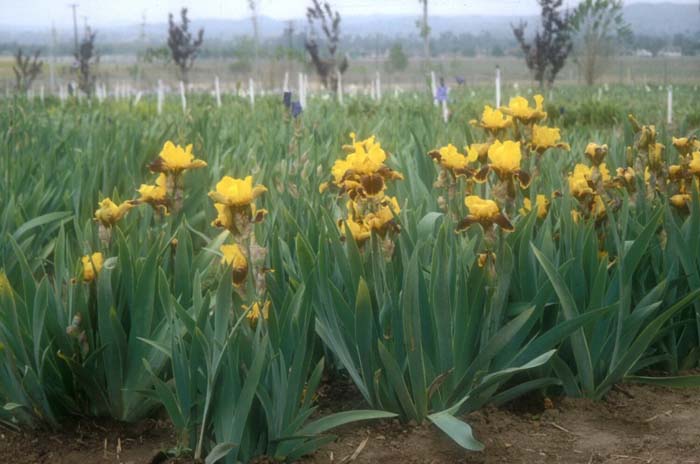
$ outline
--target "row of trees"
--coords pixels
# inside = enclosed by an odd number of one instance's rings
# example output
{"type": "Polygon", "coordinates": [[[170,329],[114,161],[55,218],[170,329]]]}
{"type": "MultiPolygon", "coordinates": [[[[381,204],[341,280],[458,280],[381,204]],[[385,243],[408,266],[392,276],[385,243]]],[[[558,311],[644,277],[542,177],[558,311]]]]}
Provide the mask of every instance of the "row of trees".
{"type": "Polygon", "coordinates": [[[583,0],[572,12],[562,11],[563,0],[537,0],[541,8],[541,22],[531,41],[526,38],[526,23],[522,22],[518,25],[512,27],[513,33],[525,56],[526,64],[541,87],[546,84],[551,86],[575,46],[577,47],[576,60],[583,73],[586,83],[593,85],[600,71],[601,59],[611,54],[614,41],[630,34],[629,28],[622,16],[623,0],[583,0]]]}
{"type": "MultiPolygon", "coordinates": [[[[563,0],[538,0],[541,10],[540,21],[534,33],[528,35],[527,24],[523,22],[512,26],[513,35],[535,80],[542,86],[553,84],[559,72],[573,53],[573,59],[580,68],[587,83],[593,85],[599,73],[602,60],[614,51],[614,44],[630,37],[630,31],[622,16],[623,0],[582,0],[573,11],[562,8],[563,0]]],[[[341,51],[341,15],[327,2],[312,0],[306,12],[308,27],[302,46],[324,86],[333,90],[337,87],[337,76],[345,72],[349,65],[348,56],[341,51]]],[[[180,79],[187,83],[196,58],[201,54],[205,30],[192,31],[186,8],[182,8],[178,22],[169,14],[167,48],[149,49],[144,54],[145,60],[158,59],[171,61],[176,65],[180,79]]],[[[94,48],[95,34],[86,26],[84,37],[74,53],[79,89],[90,96],[95,80],[94,68],[99,60],[94,48]]],[[[38,50],[32,57],[24,55],[21,49],[17,52],[15,70],[18,91],[27,91],[41,70],[38,50]]],[[[418,33],[423,43],[423,54],[427,70],[432,54],[428,11],[429,0],[419,0],[423,14],[416,22],[418,33]]],[[[400,71],[406,68],[408,60],[400,43],[394,42],[389,51],[387,65],[388,71],[400,71]]],[[[259,46],[257,22],[257,0],[248,0],[255,33],[250,47],[254,56],[254,69],[257,69],[259,46]]],[[[443,34],[437,43],[445,45],[447,51],[456,50],[457,44],[466,40],[464,35],[443,34]]],[[[282,39],[287,42],[289,59],[295,43],[294,28],[291,22],[282,39]]],[[[486,36],[481,42],[490,41],[486,36]]]]}

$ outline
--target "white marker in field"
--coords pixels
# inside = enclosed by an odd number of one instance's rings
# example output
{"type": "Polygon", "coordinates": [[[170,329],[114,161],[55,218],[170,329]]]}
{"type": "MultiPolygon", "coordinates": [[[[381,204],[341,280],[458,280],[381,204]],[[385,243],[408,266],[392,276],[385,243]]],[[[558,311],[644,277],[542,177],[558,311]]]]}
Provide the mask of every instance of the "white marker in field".
{"type": "Polygon", "coordinates": [[[137,91],[136,95],[133,102],[133,106],[136,106],[139,102],[142,96],[142,92],[141,91],[137,91]]]}
{"type": "Polygon", "coordinates": [[[44,102],[44,89],[45,91],[43,84],[40,88],[40,100],[43,105],[44,102]]]}
{"type": "Polygon", "coordinates": [[[284,92],[288,92],[289,90],[289,73],[290,72],[286,71],[284,76],[283,91],[284,92]]]}
{"type": "Polygon", "coordinates": [[[336,69],[337,89],[337,95],[338,103],[343,106],[343,90],[342,79],[342,75],[339,70],[336,69]]]}
{"type": "Polygon", "coordinates": [[[163,110],[164,94],[163,82],[160,78],[158,81],[157,94],[157,115],[161,115],[163,110]]]}
{"type": "Polygon", "coordinates": [[[501,105],[501,73],[500,68],[497,64],[496,68],[495,79],[495,84],[496,104],[496,108],[499,108],[501,105]]]}
{"type": "Polygon", "coordinates": [[[305,108],[307,104],[308,88],[309,87],[308,80],[308,75],[305,73],[303,74],[304,82],[303,105],[301,105],[305,108]]]}
{"type": "Polygon", "coordinates": [[[447,124],[448,122],[449,116],[449,112],[447,102],[447,100],[443,100],[442,103],[442,114],[444,123],[447,124]]]}
{"type": "Polygon", "coordinates": [[[255,89],[254,82],[252,78],[249,78],[249,98],[251,107],[254,107],[255,103],[255,89]]]}
{"type": "Polygon", "coordinates": [[[600,101],[602,100],[602,96],[603,90],[600,86],[598,89],[598,93],[597,100],[600,101]]]}
{"type": "Polygon", "coordinates": [[[667,124],[670,125],[672,124],[673,104],[673,93],[672,86],[668,85],[667,102],[667,124]]]}
{"type": "Polygon", "coordinates": [[[219,77],[215,75],[215,94],[217,106],[219,109],[222,105],[221,101],[220,86],[219,77]]]}
{"type": "Polygon", "coordinates": [[[183,81],[180,81],[180,89],[181,101],[183,113],[186,112],[187,105],[185,91],[185,86],[183,81]]]}
{"type": "Polygon", "coordinates": [[[438,106],[437,95],[437,87],[435,74],[432,70],[431,73],[431,95],[434,102],[435,106],[438,106]]]}
{"type": "Polygon", "coordinates": [[[298,75],[298,85],[299,101],[303,109],[304,107],[305,109],[304,92],[304,78],[303,73],[299,72],[298,75]]]}
{"type": "Polygon", "coordinates": [[[376,71],[376,92],[377,100],[381,100],[382,93],[381,92],[381,77],[379,71],[376,71]]]}

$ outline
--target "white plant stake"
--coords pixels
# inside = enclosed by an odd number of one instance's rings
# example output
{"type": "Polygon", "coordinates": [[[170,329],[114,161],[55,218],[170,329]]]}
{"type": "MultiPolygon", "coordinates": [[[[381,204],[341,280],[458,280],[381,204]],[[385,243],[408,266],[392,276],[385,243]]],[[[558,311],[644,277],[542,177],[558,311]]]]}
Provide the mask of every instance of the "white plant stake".
{"type": "Polygon", "coordinates": [[[136,106],[139,102],[142,96],[142,92],[141,91],[137,91],[136,95],[133,102],[133,106],[136,106]]]}
{"type": "Polygon", "coordinates": [[[437,95],[437,87],[435,74],[432,70],[431,73],[431,95],[435,106],[438,106],[437,95]]]}
{"type": "Polygon", "coordinates": [[[672,124],[673,104],[673,93],[672,86],[670,85],[668,86],[667,101],[667,124],[670,125],[672,124]]]}
{"type": "Polygon", "coordinates": [[[496,108],[499,108],[501,105],[501,74],[500,67],[496,66],[495,84],[496,102],[496,108]]]}
{"type": "Polygon", "coordinates": [[[249,96],[251,107],[254,107],[255,101],[255,93],[254,82],[252,78],[249,78],[249,96]]]}
{"type": "Polygon", "coordinates": [[[376,88],[375,90],[376,81],[374,80],[372,80],[370,84],[371,84],[370,89],[370,96],[373,101],[377,100],[376,99],[376,88]]]}
{"type": "Polygon", "coordinates": [[[221,108],[222,104],[221,101],[220,86],[219,77],[215,75],[215,92],[217,107],[221,108]]]}
{"type": "Polygon", "coordinates": [[[288,92],[289,90],[289,73],[290,72],[286,71],[284,76],[283,91],[284,92],[288,92]]]}
{"type": "Polygon", "coordinates": [[[376,94],[377,100],[381,100],[381,95],[382,97],[381,90],[381,79],[379,71],[377,71],[376,74],[376,94]]]}
{"type": "Polygon", "coordinates": [[[303,102],[303,108],[306,108],[307,103],[308,89],[309,86],[308,81],[308,76],[305,72],[303,75],[304,83],[303,102]]]}
{"type": "Polygon", "coordinates": [[[599,87],[598,90],[598,98],[597,96],[598,101],[601,101],[602,99],[602,93],[603,91],[601,87],[599,87]]]}
{"type": "Polygon", "coordinates": [[[180,81],[180,89],[181,101],[183,113],[186,112],[187,105],[185,91],[185,86],[183,81],[180,81]]]}
{"type": "Polygon", "coordinates": [[[43,84],[40,88],[40,100],[43,105],[44,102],[44,88],[43,84]]]}
{"type": "Polygon", "coordinates": [[[449,113],[448,109],[447,100],[443,100],[442,103],[442,114],[444,123],[447,124],[448,122],[449,117],[449,113]]]}
{"type": "Polygon", "coordinates": [[[337,86],[337,93],[338,103],[343,106],[343,92],[342,79],[342,75],[339,70],[336,70],[337,86]]]}
{"type": "Polygon", "coordinates": [[[157,115],[161,115],[163,110],[164,96],[163,82],[159,78],[158,82],[157,93],[157,115]]]}
{"type": "Polygon", "coordinates": [[[299,101],[302,107],[305,108],[304,95],[304,77],[302,73],[300,73],[302,72],[298,73],[298,85],[299,101]]]}

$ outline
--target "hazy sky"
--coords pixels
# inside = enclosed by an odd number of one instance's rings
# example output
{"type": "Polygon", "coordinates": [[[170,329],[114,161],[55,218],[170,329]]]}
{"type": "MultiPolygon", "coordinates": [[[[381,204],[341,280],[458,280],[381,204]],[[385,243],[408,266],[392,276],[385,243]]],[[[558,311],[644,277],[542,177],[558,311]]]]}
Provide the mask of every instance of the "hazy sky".
{"type": "MultiPolygon", "coordinates": [[[[120,0],[0,0],[0,24],[47,26],[54,22],[58,28],[72,25],[72,14],[68,4],[73,2],[78,3],[78,20],[81,25],[85,15],[92,26],[141,22],[143,14],[148,22],[165,22],[169,11],[177,12],[182,5],[189,5],[190,18],[239,18],[248,16],[247,0],[158,0],[152,1],[120,0]]],[[[538,11],[536,0],[429,0],[430,15],[485,14],[518,15],[533,14],[538,11]]],[[[417,15],[421,12],[418,0],[331,0],[332,4],[344,15],[402,14],[417,15]]],[[[310,0],[259,0],[259,14],[279,19],[302,18],[306,8],[310,0]]],[[[669,0],[628,0],[628,3],[661,3],[669,0]]],[[[698,0],[670,0],[674,3],[697,3],[698,0]]],[[[578,0],[565,0],[565,4],[573,6],[578,0]]]]}

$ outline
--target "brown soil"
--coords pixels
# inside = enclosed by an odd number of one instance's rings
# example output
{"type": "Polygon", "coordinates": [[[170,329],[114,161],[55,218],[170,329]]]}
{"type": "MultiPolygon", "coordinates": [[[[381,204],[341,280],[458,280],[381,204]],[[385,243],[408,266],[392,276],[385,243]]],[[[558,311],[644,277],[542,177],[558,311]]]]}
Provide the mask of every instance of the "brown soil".
{"type": "MultiPolygon", "coordinates": [[[[473,427],[476,437],[486,445],[485,451],[478,453],[463,451],[432,426],[404,426],[395,421],[388,421],[351,425],[337,431],[338,440],[302,461],[307,464],[352,462],[356,463],[415,464],[465,463],[469,464],[520,463],[591,463],[626,464],[645,463],[668,464],[700,464],[700,393],[696,390],[675,390],[642,386],[627,386],[611,393],[605,401],[598,402],[576,399],[555,400],[548,410],[540,398],[527,398],[502,409],[488,408],[469,415],[466,419],[473,427]]],[[[159,450],[171,447],[174,442],[172,431],[163,421],[148,421],[135,426],[106,422],[95,423],[82,421],[61,434],[2,431],[0,438],[0,463],[28,464],[150,463],[159,450]],[[121,441],[121,451],[117,453],[117,439],[121,441]]]]}

